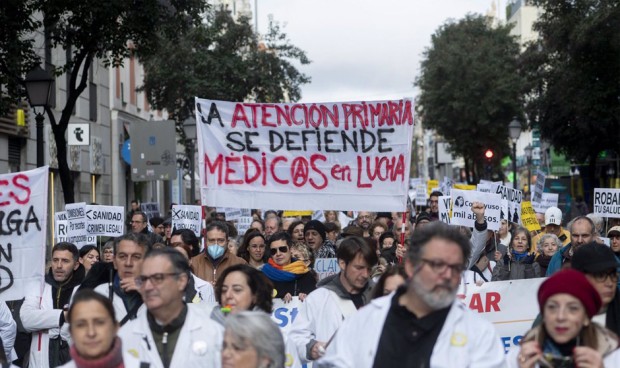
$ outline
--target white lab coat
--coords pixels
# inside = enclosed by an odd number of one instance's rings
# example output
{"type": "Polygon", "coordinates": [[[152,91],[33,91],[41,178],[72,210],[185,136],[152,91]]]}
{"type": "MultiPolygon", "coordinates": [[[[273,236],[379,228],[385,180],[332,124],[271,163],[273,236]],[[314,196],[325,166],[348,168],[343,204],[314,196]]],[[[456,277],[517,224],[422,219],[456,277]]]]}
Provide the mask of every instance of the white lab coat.
{"type": "MultiPolygon", "coordinates": [[[[129,353],[125,351],[123,351],[123,364],[125,368],[140,368],[140,360],[129,353]]],[[[57,368],[77,368],[76,363],[72,360],[67,363],[57,368]]]]}
{"type": "MultiPolygon", "coordinates": [[[[514,345],[509,351],[506,357],[506,368],[519,368],[518,360],[521,349],[521,345],[514,345]]],[[[614,351],[605,357],[603,361],[603,367],[620,367],[620,349],[614,351]]],[[[541,367],[538,363],[533,368],[539,368],[541,367]]]]}
{"type": "MultiPolygon", "coordinates": [[[[483,368],[500,368],[505,366],[505,359],[504,349],[493,325],[477,315],[460,302],[455,301],[450,310],[433,349],[429,365],[434,368],[468,367],[483,368]]],[[[326,355],[318,361],[316,367],[336,367],[340,368],[351,367],[359,368],[372,367],[377,352],[379,341],[394,293],[374,300],[346,321],[338,331],[334,339],[327,349],[326,355]]]]}
{"type": "MultiPolygon", "coordinates": [[[[49,339],[59,337],[71,344],[71,339],[68,329],[68,323],[64,323],[61,329],[59,325],[61,315],[63,310],[53,308],[52,286],[46,282],[41,296],[37,295],[27,295],[20,311],[20,315],[25,330],[32,333],[30,353],[29,367],[42,368],[49,368],[49,339]]],[[[73,294],[77,290],[78,286],[73,289],[73,294]]]]}
{"type": "Polygon", "coordinates": [[[10,310],[5,302],[0,302],[0,337],[2,340],[5,353],[8,362],[11,362],[17,358],[17,356],[13,348],[14,346],[17,330],[17,326],[14,320],[10,310]]]}
{"type": "MultiPolygon", "coordinates": [[[[124,319],[128,312],[121,297],[113,290],[113,294],[112,303],[114,308],[116,320],[120,323],[124,319]]],[[[109,298],[109,287],[108,283],[104,283],[97,286],[94,291],[109,298]]],[[[146,308],[143,303],[138,309],[137,315],[146,308]]]]}
{"type": "MultiPolygon", "coordinates": [[[[212,285],[208,282],[198,277],[192,273],[194,284],[195,289],[199,298],[200,298],[201,302],[208,303],[216,303],[214,289],[212,285]]],[[[195,301],[187,301],[188,303],[195,301]]]]}
{"type": "MultiPolygon", "coordinates": [[[[343,316],[343,312],[337,300],[338,296],[333,292],[324,287],[320,287],[309,294],[304,301],[295,320],[292,324],[287,338],[294,344],[300,359],[302,363],[307,363],[308,344],[313,340],[323,342],[327,342],[343,323],[344,318],[348,318],[348,316],[343,316]]],[[[349,304],[354,304],[349,299],[349,304]]]]}
{"type": "MultiPolygon", "coordinates": [[[[221,367],[221,352],[223,337],[223,327],[211,319],[204,309],[188,302],[188,309],[186,319],[181,329],[172,357],[170,366],[183,368],[204,367],[221,367]]],[[[129,322],[120,329],[119,334],[123,342],[123,354],[129,353],[134,355],[142,362],[150,363],[150,368],[163,368],[163,364],[158,352],[148,323],[146,310],[139,312],[137,318],[129,322]]]]}

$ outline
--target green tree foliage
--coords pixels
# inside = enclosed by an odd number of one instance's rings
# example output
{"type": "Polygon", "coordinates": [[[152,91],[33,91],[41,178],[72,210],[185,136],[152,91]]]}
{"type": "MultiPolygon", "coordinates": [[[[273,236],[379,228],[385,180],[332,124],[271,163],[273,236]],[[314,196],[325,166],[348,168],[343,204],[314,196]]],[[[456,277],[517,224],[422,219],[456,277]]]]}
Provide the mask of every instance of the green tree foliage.
{"type": "MultiPolygon", "coordinates": [[[[530,44],[522,56],[521,67],[526,79],[527,104],[526,111],[532,125],[540,128],[542,138],[550,141],[554,147],[572,159],[582,162],[589,162],[593,169],[599,152],[606,150],[615,150],[619,155],[620,129],[620,3],[616,0],[534,0],[533,4],[541,7],[541,15],[534,27],[541,35],[538,40],[530,44]]],[[[590,170],[592,178],[595,170],[590,170]]]]}
{"type": "Polygon", "coordinates": [[[65,133],[78,98],[88,85],[88,71],[97,57],[107,65],[119,65],[132,51],[139,56],[146,56],[157,51],[159,46],[157,37],[153,37],[154,33],[162,34],[170,39],[183,36],[193,25],[200,24],[204,12],[207,8],[205,0],[21,0],[2,0],[0,32],[2,40],[0,56],[0,81],[20,79],[18,83],[23,83],[24,71],[33,65],[31,57],[36,54],[37,63],[41,62],[41,53],[36,53],[34,42],[28,33],[36,29],[47,37],[46,47],[59,47],[65,50],[71,50],[71,57],[65,64],[55,66],[54,74],[70,73],[69,84],[66,89],[66,98],[59,117],[55,116],[51,108],[46,111],[56,142],[58,163],[65,203],[74,203],[73,176],[70,172],[67,161],[67,145],[65,133]],[[21,54],[16,54],[17,48],[21,54]]]}
{"type": "Polygon", "coordinates": [[[146,75],[142,89],[147,93],[148,99],[154,108],[167,110],[171,117],[180,123],[194,114],[194,98],[199,97],[217,100],[236,101],[243,101],[249,98],[262,102],[283,102],[286,92],[291,100],[296,101],[301,97],[300,85],[310,82],[310,78],[299,72],[293,63],[306,64],[310,63],[304,51],[295,46],[291,45],[277,23],[271,22],[268,33],[264,37],[263,41],[259,42],[247,18],[240,17],[236,22],[227,10],[218,10],[209,14],[205,22],[191,29],[183,39],[178,41],[162,38],[162,47],[159,52],[143,59],[146,75]]]}
{"type": "Polygon", "coordinates": [[[474,175],[473,182],[477,181],[481,174],[486,149],[492,149],[498,158],[510,152],[508,145],[508,125],[515,115],[519,115],[521,108],[520,92],[522,88],[517,66],[519,47],[513,37],[509,35],[510,27],[506,26],[492,27],[490,19],[477,15],[467,15],[464,19],[457,21],[449,21],[440,27],[432,37],[432,45],[424,52],[420,75],[415,84],[421,89],[417,104],[417,110],[422,119],[425,128],[433,129],[449,143],[453,153],[464,158],[467,171],[472,171],[474,175]]]}

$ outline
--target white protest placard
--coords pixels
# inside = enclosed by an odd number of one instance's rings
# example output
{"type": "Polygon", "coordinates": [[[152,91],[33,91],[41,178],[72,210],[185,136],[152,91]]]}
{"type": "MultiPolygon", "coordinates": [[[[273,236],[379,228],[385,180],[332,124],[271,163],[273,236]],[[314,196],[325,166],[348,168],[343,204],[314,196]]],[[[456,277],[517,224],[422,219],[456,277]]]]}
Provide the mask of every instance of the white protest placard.
{"type": "Polygon", "coordinates": [[[620,189],[602,188],[595,188],[594,194],[593,205],[593,213],[598,216],[605,217],[616,218],[620,218],[620,189]]]}
{"type": "Polygon", "coordinates": [[[491,193],[491,185],[489,184],[484,184],[480,183],[478,184],[477,185],[477,191],[480,192],[487,193],[491,193]]]}
{"type": "Polygon", "coordinates": [[[105,236],[116,237],[124,235],[124,207],[120,206],[87,205],[86,205],[85,208],[86,213],[87,233],[90,236],[105,236]]]}
{"type": "Polygon", "coordinates": [[[465,305],[485,319],[494,324],[497,332],[504,346],[506,353],[513,345],[518,345],[522,337],[531,327],[533,322],[539,313],[537,294],[538,288],[545,278],[487,282],[479,286],[469,283],[464,289],[462,284],[457,295],[465,305]]]}
{"type": "Polygon", "coordinates": [[[247,208],[242,208],[241,211],[241,216],[252,216],[251,211],[251,209],[247,208]]]}
{"type": "Polygon", "coordinates": [[[159,203],[155,202],[150,202],[146,203],[141,203],[140,208],[142,213],[143,212],[146,216],[149,221],[152,217],[156,217],[160,215],[159,207],[159,203]]]}
{"type": "Polygon", "coordinates": [[[499,230],[500,224],[500,213],[501,211],[499,195],[490,193],[484,193],[476,191],[452,189],[451,196],[453,200],[452,207],[452,215],[449,223],[456,225],[460,225],[470,227],[474,227],[475,221],[475,215],[471,209],[473,202],[477,201],[485,204],[485,209],[484,216],[487,222],[487,229],[495,231],[499,230]]]}
{"type": "Polygon", "coordinates": [[[291,326],[299,313],[300,309],[303,308],[303,304],[296,295],[290,302],[284,303],[282,299],[273,299],[273,311],[271,317],[274,322],[278,325],[282,332],[285,343],[286,367],[297,368],[308,367],[308,365],[302,364],[298,356],[297,350],[293,342],[288,339],[288,333],[291,329],[291,326]]]}
{"type": "Polygon", "coordinates": [[[0,219],[3,219],[0,228],[0,301],[17,300],[22,299],[27,291],[40,294],[44,284],[43,279],[44,275],[47,223],[48,167],[45,166],[34,170],[0,175],[0,219]]]}
{"type": "Polygon", "coordinates": [[[226,221],[235,221],[239,219],[242,215],[242,210],[239,208],[225,208],[225,217],[226,221]]]}
{"type": "Polygon", "coordinates": [[[253,220],[253,216],[243,216],[239,218],[237,222],[237,226],[238,234],[241,235],[245,234],[245,232],[249,230],[251,226],[253,220]]]}
{"type": "Polygon", "coordinates": [[[537,213],[543,213],[550,207],[558,207],[559,193],[542,193],[541,202],[532,202],[532,206],[537,213]]]}
{"type": "Polygon", "coordinates": [[[340,267],[337,258],[317,258],[315,261],[314,268],[315,272],[317,272],[319,280],[321,280],[329,276],[340,272],[340,267]]]}
{"type": "Polygon", "coordinates": [[[68,224],[66,211],[55,212],[54,230],[55,244],[61,242],[65,242],[67,238],[67,234],[68,230],[67,231],[68,224]]]}
{"type": "Polygon", "coordinates": [[[445,176],[440,186],[440,191],[441,191],[443,195],[449,196],[451,194],[451,190],[454,184],[454,181],[451,179],[445,176]]]}
{"type": "Polygon", "coordinates": [[[317,211],[313,211],[313,213],[311,219],[323,222],[325,221],[325,218],[323,210],[315,210],[317,211]]]}
{"type": "Polygon", "coordinates": [[[439,220],[445,223],[450,224],[450,216],[451,200],[451,196],[445,195],[443,196],[439,196],[438,199],[438,210],[439,220]]]}
{"type": "Polygon", "coordinates": [[[286,104],[229,102],[196,99],[196,113],[202,202],[217,206],[259,208],[273,207],[287,208],[294,203],[296,208],[371,211],[401,211],[405,208],[409,180],[413,127],[413,103],[411,99],[340,103],[290,103],[286,104]]]}
{"type": "Polygon", "coordinates": [[[88,239],[86,212],[86,206],[85,202],[81,202],[77,203],[65,204],[65,211],[67,215],[68,228],[67,237],[67,241],[76,245],[79,249],[83,246],[89,244],[88,239]]]}
{"type": "Polygon", "coordinates": [[[492,193],[498,194],[502,197],[500,198],[508,201],[508,207],[506,215],[506,219],[511,222],[521,224],[520,214],[521,210],[521,204],[523,197],[522,191],[507,187],[503,185],[497,184],[493,184],[492,188],[492,193]]]}
{"type": "Polygon", "coordinates": [[[193,231],[197,237],[200,237],[201,229],[201,222],[202,210],[200,206],[190,205],[173,205],[172,208],[172,225],[174,229],[188,229],[193,231]]]}
{"type": "Polygon", "coordinates": [[[427,206],[427,200],[428,198],[427,193],[427,189],[425,184],[418,184],[415,189],[415,198],[414,198],[416,206],[427,206]]]}
{"type": "Polygon", "coordinates": [[[537,170],[535,188],[534,186],[534,191],[532,192],[532,196],[531,201],[534,202],[540,202],[544,191],[545,181],[546,177],[545,173],[540,170],[537,170]]]}

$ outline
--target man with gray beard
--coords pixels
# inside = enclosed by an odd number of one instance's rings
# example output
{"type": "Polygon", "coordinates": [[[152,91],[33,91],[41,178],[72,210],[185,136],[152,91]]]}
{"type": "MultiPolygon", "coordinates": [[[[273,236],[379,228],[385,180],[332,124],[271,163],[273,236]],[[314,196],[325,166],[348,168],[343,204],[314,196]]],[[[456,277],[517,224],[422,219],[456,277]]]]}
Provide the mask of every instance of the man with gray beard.
{"type": "Polygon", "coordinates": [[[317,367],[485,367],[492,368],[504,366],[504,350],[492,324],[481,318],[455,298],[462,272],[466,269],[471,250],[468,239],[461,235],[458,229],[440,222],[433,222],[414,232],[405,262],[405,268],[409,281],[390,295],[376,299],[345,321],[327,347],[325,356],[317,363],[317,367]]]}

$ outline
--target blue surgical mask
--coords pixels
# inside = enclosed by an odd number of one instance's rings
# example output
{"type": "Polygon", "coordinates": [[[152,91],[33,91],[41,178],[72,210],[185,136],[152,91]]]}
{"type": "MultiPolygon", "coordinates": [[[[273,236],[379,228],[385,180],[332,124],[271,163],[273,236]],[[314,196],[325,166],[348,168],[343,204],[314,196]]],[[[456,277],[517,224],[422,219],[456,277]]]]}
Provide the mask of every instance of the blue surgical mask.
{"type": "Polygon", "coordinates": [[[207,247],[207,251],[209,255],[212,259],[217,259],[221,257],[224,253],[225,252],[225,248],[216,244],[212,244],[214,245],[208,245],[207,247]]]}

